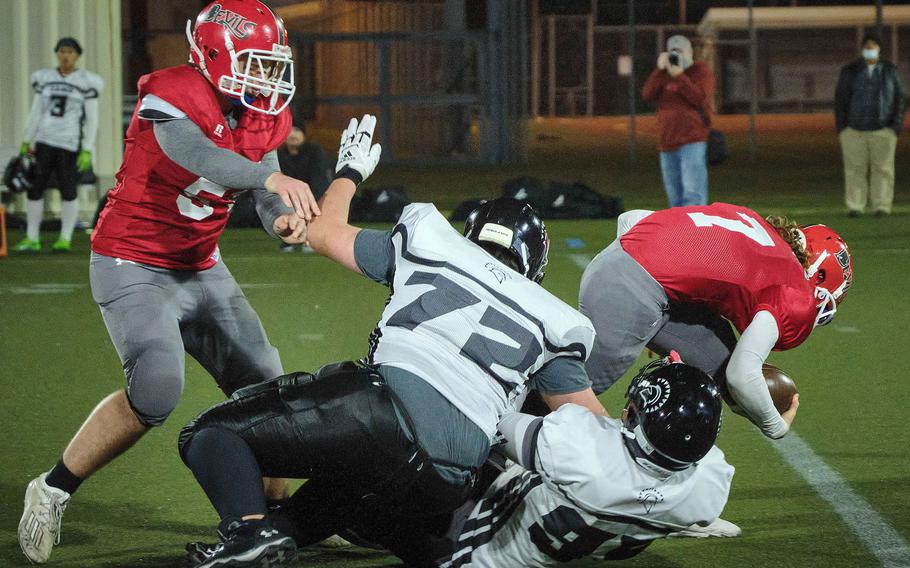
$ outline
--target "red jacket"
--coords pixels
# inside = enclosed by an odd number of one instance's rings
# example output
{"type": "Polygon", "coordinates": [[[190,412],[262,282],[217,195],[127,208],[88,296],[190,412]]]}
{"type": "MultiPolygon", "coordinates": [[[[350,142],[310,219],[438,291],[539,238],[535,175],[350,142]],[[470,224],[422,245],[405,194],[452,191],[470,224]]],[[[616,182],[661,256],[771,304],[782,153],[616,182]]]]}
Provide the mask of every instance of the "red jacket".
{"type": "Polygon", "coordinates": [[[708,141],[709,128],[697,109],[702,110],[710,122],[711,115],[711,103],[714,93],[714,76],[707,64],[698,60],[677,77],[671,77],[667,71],[656,68],[647,79],[642,90],[644,100],[657,103],[659,134],[659,147],[661,151],[672,151],[687,143],[708,141]]]}

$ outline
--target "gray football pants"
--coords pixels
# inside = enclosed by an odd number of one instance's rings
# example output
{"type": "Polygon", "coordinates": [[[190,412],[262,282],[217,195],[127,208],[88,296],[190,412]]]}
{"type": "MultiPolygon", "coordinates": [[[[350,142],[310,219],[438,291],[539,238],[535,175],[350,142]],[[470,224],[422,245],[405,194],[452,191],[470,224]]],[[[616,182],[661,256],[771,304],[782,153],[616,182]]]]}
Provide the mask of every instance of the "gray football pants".
{"type": "Polygon", "coordinates": [[[226,266],[220,261],[212,268],[202,271],[175,271],[103,256],[92,252],[90,264],[90,278],[93,297],[100,308],[105,324],[122,363],[127,382],[127,394],[131,407],[140,421],[147,426],[161,425],[180,400],[184,384],[184,351],[194,357],[214,378],[223,392],[228,396],[239,388],[283,375],[283,371],[277,350],[269,342],[259,319],[226,266]]]}
{"type": "Polygon", "coordinates": [[[674,348],[684,361],[721,380],[728,360],[736,343],[736,338],[729,322],[717,314],[693,305],[678,305],[670,303],[661,285],[624,251],[616,240],[592,260],[582,275],[579,296],[579,310],[593,322],[597,337],[585,366],[596,393],[604,392],[625,373],[646,346],[662,356],[674,348]]]}

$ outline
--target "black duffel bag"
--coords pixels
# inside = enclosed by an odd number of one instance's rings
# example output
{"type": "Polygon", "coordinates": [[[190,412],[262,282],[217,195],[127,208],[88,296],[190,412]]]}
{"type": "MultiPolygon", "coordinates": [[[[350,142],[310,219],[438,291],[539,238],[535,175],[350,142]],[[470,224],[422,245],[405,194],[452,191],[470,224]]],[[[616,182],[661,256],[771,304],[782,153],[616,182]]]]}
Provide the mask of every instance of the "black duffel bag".
{"type": "Polygon", "coordinates": [[[410,203],[402,186],[389,186],[361,190],[351,203],[349,217],[350,221],[357,222],[394,222],[398,220],[403,210],[410,203]]]}

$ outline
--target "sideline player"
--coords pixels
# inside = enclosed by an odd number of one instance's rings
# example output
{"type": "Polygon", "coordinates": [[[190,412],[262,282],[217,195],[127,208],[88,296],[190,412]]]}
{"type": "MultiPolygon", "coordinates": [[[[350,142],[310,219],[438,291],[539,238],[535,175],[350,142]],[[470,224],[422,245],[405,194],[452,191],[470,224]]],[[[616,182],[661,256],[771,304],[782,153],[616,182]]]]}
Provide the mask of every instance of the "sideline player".
{"type": "MultiPolygon", "coordinates": [[[[180,453],[219,513],[221,543],[197,566],[272,566],[294,557],[295,541],[274,528],[268,520],[259,476],[308,477],[308,490],[321,486],[332,499],[295,500],[294,507],[318,520],[296,534],[296,545],[305,546],[352,525],[355,519],[373,516],[408,518],[414,527],[448,513],[463,503],[488,455],[499,419],[533,386],[552,410],[570,401],[600,415],[605,412],[590,387],[583,364],[594,335],[589,320],[539,286],[547,260],[548,238],[543,224],[528,205],[509,198],[487,202],[471,214],[462,237],[431,204],[409,204],[392,231],[364,230],[348,225],[348,211],[357,185],[371,174],[379,159],[380,146],[371,144],[376,118],[366,115],[360,123],[352,119],[341,140],[336,175],[322,202],[322,214],[309,225],[309,242],[316,252],[391,288],[391,295],[371,339],[366,368],[341,363],[312,375],[300,373],[236,392],[234,398],[202,414],[181,432],[180,453]]],[[[418,542],[407,554],[422,555],[418,542]]]]}
{"type": "MultiPolygon", "coordinates": [[[[93,236],[90,274],[92,291],[121,360],[128,387],[109,395],[93,410],[51,471],[32,480],[26,491],[24,512],[18,530],[19,545],[31,562],[45,563],[60,537],[61,516],[71,496],[85,479],[129,448],[151,428],[162,424],[181,398],[184,380],[184,350],[198,360],[228,396],[239,387],[276,377],[283,372],[277,351],[269,342],[260,321],[220,257],[217,240],[224,228],[236,190],[252,188],[265,229],[289,242],[304,242],[307,220],[318,211],[307,184],[281,174],[274,151],[285,140],[290,128],[290,112],[284,109],[295,87],[283,79],[285,68],[293,63],[282,21],[258,0],[220,0],[202,10],[190,35],[191,64],[165,69],[139,79],[140,101],[127,132],[124,160],[93,236]]],[[[278,482],[271,496],[278,498],[286,489],[278,482]]]]}
{"type": "Polygon", "coordinates": [[[799,226],[778,216],[764,219],[746,207],[717,203],[707,206],[686,207],[655,211],[631,211],[620,216],[616,240],[594,259],[583,273],[579,296],[580,311],[590,317],[597,332],[594,348],[586,365],[597,392],[605,390],[625,372],[646,345],[662,355],[675,348],[684,361],[708,373],[729,390],[756,426],[768,437],[779,438],[787,433],[798,409],[798,395],[794,395],[791,407],[782,416],[775,408],[763,377],[762,366],[772,349],[787,350],[802,344],[816,326],[829,324],[853,281],[852,259],[845,243],[834,231],[822,225],[799,226]],[[730,323],[742,334],[737,342],[730,323]]]}
{"type": "Polygon", "coordinates": [[[77,193],[77,173],[88,170],[91,166],[98,127],[98,97],[104,86],[102,78],[96,74],[75,66],[83,51],[80,45],[72,36],[59,39],[54,49],[59,67],[37,70],[32,74],[31,83],[35,93],[21,149],[22,155],[33,151],[38,165],[38,175],[27,194],[26,236],[12,248],[17,252],[33,253],[41,250],[40,227],[44,212],[44,194],[51,174],[55,174],[61,195],[61,228],[59,237],[52,247],[53,252],[69,252],[78,212],[77,193]]]}

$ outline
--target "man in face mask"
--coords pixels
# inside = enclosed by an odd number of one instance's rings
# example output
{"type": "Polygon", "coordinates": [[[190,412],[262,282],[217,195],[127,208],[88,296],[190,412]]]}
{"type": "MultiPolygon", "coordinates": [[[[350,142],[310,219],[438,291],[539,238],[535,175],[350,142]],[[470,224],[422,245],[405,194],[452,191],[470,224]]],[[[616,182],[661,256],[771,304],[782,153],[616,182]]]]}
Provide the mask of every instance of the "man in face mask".
{"type": "Polygon", "coordinates": [[[892,208],[894,184],[894,160],[897,137],[903,127],[904,97],[896,66],[880,57],[881,42],[876,33],[869,31],[863,37],[861,57],[844,66],[841,70],[835,94],[835,117],[843,155],[845,174],[845,199],[848,215],[855,218],[865,210],[867,201],[875,216],[888,215],[892,208]]]}
{"type": "Polygon", "coordinates": [[[667,51],[659,55],[656,68],[647,79],[643,87],[643,100],[656,103],[659,131],[660,164],[664,184],[670,206],[706,205],[708,198],[708,182],[706,158],[707,142],[710,130],[711,102],[714,92],[714,75],[705,62],[694,61],[692,45],[685,36],[675,35],[667,39],[667,51]]]}

